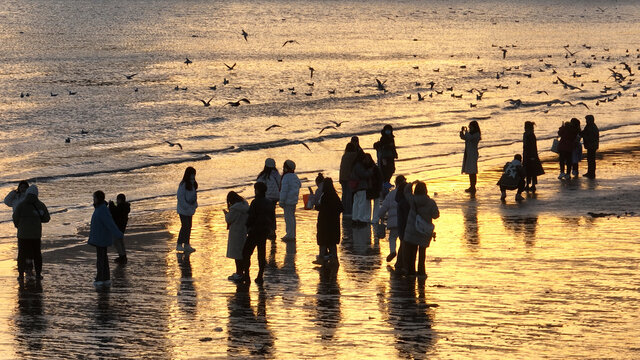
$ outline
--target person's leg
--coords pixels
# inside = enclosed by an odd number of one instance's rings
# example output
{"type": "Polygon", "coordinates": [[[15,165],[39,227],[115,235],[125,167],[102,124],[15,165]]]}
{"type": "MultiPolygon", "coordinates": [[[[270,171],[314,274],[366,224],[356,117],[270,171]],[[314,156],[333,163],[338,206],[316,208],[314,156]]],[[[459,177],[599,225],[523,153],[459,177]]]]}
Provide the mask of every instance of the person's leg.
{"type": "Polygon", "coordinates": [[[36,278],[39,279],[41,278],[42,266],[41,240],[41,239],[35,239],[31,241],[33,242],[32,246],[32,258],[34,262],[34,265],[36,274],[36,278]]]}
{"type": "Polygon", "coordinates": [[[404,267],[408,275],[415,275],[416,271],[415,268],[416,254],[418,249],[417,245],[405,242],[404,245],[405,252],[404,263],[404,267]]]}
{"type": "Polygon", "coordinates": [[[355,193],[353,198],[352,213],[352,221],[363,221],[364,215],[364,203],[366,199],[366,191],[362,190],[355,193]]]}
{"type": "Polygon", "coordinates": [[[251,257],[253,253],[256,246],[255,241],[251,238],[247,238],[247,239],[243,248],[243,257],[242,261],[243,265],[243,269],[242,273],[244,281],[250,281],[250,273],[251,257]]]}
{"type": "Polygon", "coordinates": [[[364,191],[364,197],[363,218],[360,220],[368,224],[371,223],[372,209],[372,200],[366,198],[366,191],[364,191]]]}
{"type": "Polygon", "coordinates": [[[295,209],[295,205],[284,205],[283,209],[285,221],[286,232],[285,237],[287,239],[292,240],[296,238],[296,230],[295,209]]]}
{"type": "Polygon", "coordinates": [[[559,155],[559,162],[560,170],[560,174],[558,178],[562,178],[564,176],[565,172],[565,170],[564,172],[566,158],[565,157],[565,153],[564,151],[560,151],[558,155],[559,155]]]}
{"type": "Polygon", "coordinates": [[[521,179],[518,184],[517,192],[515,197],[516,201],[520,201],[524,199],[521,194],[524,191],[525,183],[523,179],[521,179]]]}
{"type": "Polygon", "coordinates": [[[236,267],[235,273],[238,275],[242,276],[244,271],[243,266],[243,259],[235,259],[235,269],[236,267]]]}
{"type": "Polygon", "coordinates": [[[120,258],[126,256],[126,252],[123,239],[116,238],[115,240],[114,238],[114,246],[120,258]]]}
{"type": "Polygon", "coordinates": [[[344,210],[344,214],[342,215],[350,215],[352,212],[352,203],[353,197],[351,189],[349,183],[345,181],[341,182],[342,192],[342,201],[344,210]]]}
{"type": "Polygon", "coordinates": [[[328,255],[331,257],[336,257],[337,259],[337,244],[330,244],[328,247],[328,255]]]}
{"type": "Polygon", "coordinates": [[[425,276],[426,274],[426,247],[420,246],[419,245],[418,265],[418,275],[421,276],[425,276]]]}
{"type": "Polygon", "coordinates": [[[476,191],[477,175],[478,174],[469,174],[470,186],[469,190],[472,193],[476,191]]]}
{"type": "Polygon", "coordinates": [[[257,245],[258,253],[258,257],[259,271],[256,278],[256,282],[261,283],[262,283],[263,279],[264,270],[266,265],[266,239],[261,239],[257,245]]]}
{"type": "Polygon", "coordinates": [[[587,163],[588,169],[586,174],[584,175],[591,176],[595,176],[596,156],[596,150],[594,149],[587,149],[587,163]]]}
{"type": "Polygon", "coordinates": [[[27,252],[25,241],[27,240],[18,238],[18,247],[17,264],[17,268],[19,273],[19,277],[24,277],[24,273],[26,270],[25,262],[26,260],[26,250],[27,252]]]}
{"type": "Polygon", "coordinates": [[[105,281],[110,279],[108,263],[107,254],[107,247],[96,246],[97,262],[96,264],[97,268],[97,272],[96,281],[105,281]]]}
{"type": "Polygon", "coordinates": [[[192,226],[192,216],[190,216],[180,215],[181,224],[181,228],[179,233],[178,242],[187,245],[190,243],[190,237],[192,226]]]}
{"type": "MultiPolygon", "coordinates": [[[[398,229],[399,228],[395,227],[389,229],[389,254],[396,254],[396,241],[398,237],[398,229]]],[[[389,258],[387,261],[391,261],[389,258]]]]}
{"type": "Polygon", "coordinates": [[[505,200],[507,195],[506,192],[506,188],[504,186],[500,186],[501,196],[501,201],[504,201],[505,200]]]}
{"type": "Polygon", "coordinates": [[[394,266],[396,270],[399,270],[404,268],[405,249],[404,242],[400,239],[400,244],[397,252],[398,254],[395,265],[394,266]]]}

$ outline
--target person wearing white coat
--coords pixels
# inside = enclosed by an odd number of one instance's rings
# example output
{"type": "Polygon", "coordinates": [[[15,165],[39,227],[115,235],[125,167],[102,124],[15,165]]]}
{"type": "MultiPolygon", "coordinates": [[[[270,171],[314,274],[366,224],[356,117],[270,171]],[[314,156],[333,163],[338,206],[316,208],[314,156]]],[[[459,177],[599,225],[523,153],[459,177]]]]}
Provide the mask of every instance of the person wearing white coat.
{"type": "Polygon", "coordinates": [[[389,230],[389,254],[386,259],[388,263],[395,258],[397,254],[396,247],[396,242],[399,236],[398,227],[398,219],[397,214],[398,208],[398,204],[396,200],[397,188],[400,181],[406,182],[405,176],[400,175],[396,177],[396,188],[389,193],[382,202],[381,206],[376,211],[372,223],[376,223],[387,214],[387,227],[389,230]]]}
{"type": "Polygon", "coordinates": [[[283,208],[285,221],[286,233],[282,240],[286,242],[289,241],[295,241],[296,237],[296,223],[295,214],[296,206],[298,202],[301,183],[298,177],[295,173],[296,164],[290,160],[286,160],[283,167],[283,174],[281,186],[279,202],[281,207],[283,208]]]}
{"type": "Polygon", "coordinates": [[[198,206],[197,199],[197,192],[198,185],[195,179],[196,171],[193,167],[187,167],[177,192],[177,211],[180,217],[181,225],[176,247],[176,251],[181,252],[193,252],[196,250],[190,246],[190,239],[192,224],[192,218],[198,206]]]}
{"type": "Polygon", "coordinates": [[[4,199],[4,203],[15,211],[20,202],[22,202],[26,197],[26,191],[29,187],[28,182],[23,180],[19,184],[16,190],[10,191],[4,199]]]}

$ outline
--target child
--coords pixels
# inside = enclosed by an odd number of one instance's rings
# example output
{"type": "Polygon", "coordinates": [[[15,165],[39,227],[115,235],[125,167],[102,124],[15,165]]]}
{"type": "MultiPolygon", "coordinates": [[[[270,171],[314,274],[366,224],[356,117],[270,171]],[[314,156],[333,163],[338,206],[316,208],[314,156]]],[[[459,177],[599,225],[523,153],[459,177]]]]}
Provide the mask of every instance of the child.
{"type": "Polygon", "coordinates": [[[319,212],[317,222],[317,243],[319,247],[319,254],[318,259],[313,263],[322,264],[331,259],[337,259],[337,245],[340,240],[340,215],[344,210],[342,203],[335,189],[331,178],[325,178],[323,181],[323,194],[319,202],[318,207],[319,212]]]}
{"type": "Polygon", "coordinates": [[[275,208],[272,202],[266,198],[267,185],[261,182],[257,182],[254,186],[255,194],[255,198],[250,205],[246,224],[247,228],[247,239],[244,246],[242,255],[243,261],[243,282],[250,282],[249,272],[251,255],[257,246],[258,252],[259,271],[255,281],[259,285],[263,284],[263,278],[264,268],[266,264],[266,241],[269,234],[273,231],[272,226],[274,222],[275,214],[275,208]]]}
{"type": "MultiPolygon", "coordinates": [[[[108,206],[112,217],[119,230],[124,234],[125,233],[128,220],[128,216],[130,212],[130,203],[126,201],[126,198],[124,194],[118,194],[115,205],[113,201],[109,201],[108,206]]],[[[115,263],[120,264],[127,264],[127,257],[123,239],[114,239],[114,246],[118,253],[119,257],[114,260],[115,263]]]]}
{"type": "Polygon", "coordinates": [[[398,238],[398,204],[396,200],[397,188],[400,183],[406,182],[406,178],[402,175],[397,176],[395,182],[397,187],[386,196],[381,205],[375,212],[372,222],[376,223],[387,214],[387,226],[389,229],[389,246],[390,252],[386,259],[387,262],[391,262],[397,255],[396,248],[396,241],[398,238]]]}
{"type": "Polygon", "coordinates": [[[238,281],[242,279],[243,275],[243,248],[245,244],[247,236],[247,222],[249,209],[249,205],[240,195],[233,191],[230,191],[227,196],[228,211],[224,209],[225,219],[229,231],[227,247],[227,257],[235,260],[236,270],[237,271],[227,278],[233,281],[238,281]]]}
{"type": "Polygon", "coordinates": [[[290,160],[286,160],[283,167],[283,174],[281,186],[279,204],[283,209],[286,229],[286,233],[282,240],[286,242],[295,241],[296,237],[296,225],[295,212],[298,201],[301,183],[298,177],[295,173],[296,164],[290,160]]]}
{"type": "Polygon", "coordinates": [[[312,187],[309,187],[310,195],[308,201],[305,205],[305,209],[309,210],[314,209],[318,210],[318,206],[323,193],[323,189],[324,175],[321,173],[319,173],[316,178],[315,181],[317,188],[316,192],[314,194],[312,187]]]}
{"type": "Polygon", "coordinates": [[[511,162],[505,164],[504,168],[504,172],[497,184],[500,188],[502,195],[500,200],[504,202],[506,198],[506,190],[517,190],[515,201],[521,201],[525,199],[520,195],[524,190],[525,183],[524,178],[524,171],[522,165],[522,158],[520,154],[516,154],[511,162]]]}

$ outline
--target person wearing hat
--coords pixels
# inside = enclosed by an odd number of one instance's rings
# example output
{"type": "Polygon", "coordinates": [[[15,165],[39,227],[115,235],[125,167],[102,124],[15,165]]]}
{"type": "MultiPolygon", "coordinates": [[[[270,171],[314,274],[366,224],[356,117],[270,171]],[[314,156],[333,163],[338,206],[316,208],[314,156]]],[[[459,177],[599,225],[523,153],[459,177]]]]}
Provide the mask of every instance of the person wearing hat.
{"type": "Polygon", "coordinates": [[[388,124],[383,127],[380,140],[374,144],[374,148],[377,152],[378,161],[378,165],[383,175],[384,183],[389,183],[392,176],[395,171],[395,161],[398,157],[396,149],[392,126],[388,124]]]}
{"type": "Polygon", "coordinates": [[[31,185],[25,192],[25,196],[15,209],[13,216],[13,220],[14,224],[17,229],[18,245],[18,257],[17,262],[19,275],[18,279],[23,280],[27,265],[27,259],[32,260],[34,263],[36,274],[36,280],[42,280],[42,262],[41,246],[42,228],[42,223],[46,223],[50,221],[50,215],[46,206],[38,198],[38,189],[35,185],[31,185]]]}
{"type": "Polygon", "coordinates": [[[283,172],[279,200],[279,204],[283,209],[286,229],[286,233],[282,240],[285,241],[295,241],[296,237],[296,226],[295,211],[298,200],[301,183],[295,172],[296,164],[291,160],[285,160],[283,168],[283,172]]]}
{"type": "MultiPolygon", "coordinates": [[[[275,160],[271,158],[267,158],[265,161],[265,165],[263,170],[259,174],[256,181],[266,184],[267,188],[266,194],[266,198],[272,202],[274,209],[280,198],[281,176],[277,169],[275,160]]],[[[276,236],[275,233],[276,227],[275,216],[272,226],[273,233],[269,235],[270,240],[275,240],[276,236]]]]}

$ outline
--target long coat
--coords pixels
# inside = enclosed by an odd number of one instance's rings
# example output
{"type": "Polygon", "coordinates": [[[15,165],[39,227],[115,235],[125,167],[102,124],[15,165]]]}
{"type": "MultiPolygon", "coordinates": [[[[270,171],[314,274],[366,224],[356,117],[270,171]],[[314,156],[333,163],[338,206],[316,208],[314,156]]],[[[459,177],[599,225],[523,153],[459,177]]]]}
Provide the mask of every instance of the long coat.
{"type": "Polygon", "coordinates": [[[460,134],[461,139],[465,140],[465,148],[462,167],[462,173],[471,174],[477,174],[478,172],[477,164],[479,156],[478,151],[478,146],[480,139],[480,133],[472,133],[466,132],[460,134]]]}
{"type": "Polygon", "coordinates": [[[241,201],[234,204],[229,208],[229,212],[225,214],[225,219],[227,223],[229,231],[226,257],[239,260],[242,259],[242,252],[247,236],[247,223],[249,208],[249,204],[245,201],[241,201]]]}
{"type": "Polygon", "coordinates": [[[543,168],[539,158],[537,147],[537,140],[535,134],[532,132],[525,132],[523,136],[523,151],[522,155],[523,159],[522,164],[525,170],[526,176],[531,177],[538,176],[544,174],[543,168]]]}
{"type": "Polygon", "coordinates": [[[427,223],[432,223],[432,220],[439,218],[439,211],[435,201],[426,195],[411,195],[411,186],[407,185],[405,189],[405,196],[409,201],[411,207],[407,221],[404,237],[404,241],[412,244],[416,244],[425,247],[429,246],[431,239],[430,234],[422,234],[417,231],[416,226],[416,219],[419,214],[427,223]]]}
{"type": "Polygon", "coordinates": [[[95,209],[91,219],[89,239],[88,240],[88,244],[101,247],[107,247],[112,245],[114,237],[122,239],[125,235],[120,231],[112,218],[107,206],[107,203],[103,203],[95,207],[95,209]]]}
{"type": "Polygon", "coordinates": [[[339,244],[340,240],[340,215],[344,210],[342,203],[340,199],[335,192],[330,193],[324,193],[317,208],[319,210],[317,222],[317,244],[321,246],[326,246],[334,244],[339,244]]]}

